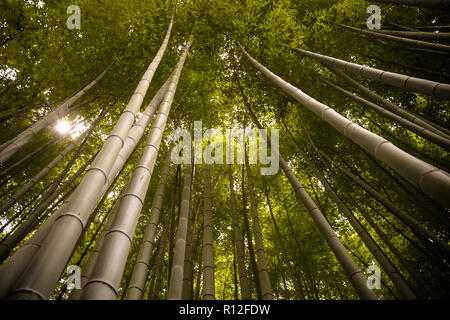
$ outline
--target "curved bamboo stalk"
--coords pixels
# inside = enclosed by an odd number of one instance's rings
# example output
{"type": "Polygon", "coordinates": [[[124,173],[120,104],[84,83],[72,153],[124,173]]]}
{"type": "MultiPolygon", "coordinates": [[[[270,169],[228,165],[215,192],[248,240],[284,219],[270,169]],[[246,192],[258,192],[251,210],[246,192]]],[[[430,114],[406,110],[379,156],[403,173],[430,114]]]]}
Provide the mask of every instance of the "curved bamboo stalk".
{"type": "Polygon", "coordinates": [[[245,163],[247,175],[249,195],[250,201],[250,205],[252,217],[252,228],[253,234],[255,241],[255,245],[257,261],[258,272],[260,281],[262,296],[262,300],[273,300],[273,292],[269,274],[266,261],[264,245],[261,228],[259,221],[259,217],[257,209],[256,199],[253,184],[253,179],[251,174],[250,167],[248,161],[248,156],[245,151],[245,163]]]}
{"type": "Polygon", "coordinates": [[[109,186],[108,177],[118,155],[124,144],[125,139],[139,110],[152,78],[165,50],[169,39],[172,24],[171,20],[166,37],[159,51],[142,78],[136,90],[126,108],[90,168],[87,172],[74,193],[63,207],[63,211],[50,229],[41,247],[29,263],[27,271],[17,282],[17,286],[10,295],[12,299],[48,299],[58,280],[57,275],[61,275],[77,241],[83,230],[96,203],[101,199],[103,186],[109,186]]]}
{"type": "Polygon", "coordinates": [[[231,164],[229,164],[228,168],[228,172],[230,188],[230,195],[232,215],[234,244],[236,249],[236,257],[238,269],[240,290],[241,292],[241,300],[250,300],[251,296],[248,283],[247,272],[245,261],[244,245],[242,237],[237,214],[236,203],[232,173],[231,164]]]}
{"type": "Polygon", "coordinates": [[[376,30],[375,32],[383,34],[387,34],[406,38],[425,41],[437,41],[450,40],[450,33],[448,32],[441,32],[437,33],[433,32],[409,31],[389,30],[388,30],[376,30]]]}
{"type": "Polygon", "coordinates": [[[167,296],[167,300],[180,300],[182,297],[182,289],[184,269],[184,265],[186,242],[187,232],[189,220],[188,221],[189,209],[189,201],[191,194],[192,164],[187,164],[185,170],[183,190],[178,223],[178,227],[174,252],[172,267],[170,271],[170,279],[167,296]]]}
{"type": "Polygon", "coordinates": [[[450,246],[443,240],[438,237],[430,231],[422,224],[414,218],[409,215],[405,212],[401,210],[393,203],[372,187],[357,176],[332,159],[326,154],[317,148],[312,144],[310,144],[320,155],[324,157],[343,172],[346,175],[376,199],[399,219],[412,229],[417,231],[433,241],[433,244],[444,253],[448,255],[450,252],[450,246]]]}
{"type": "Polygon", "coordinates": [[[419,31],[419,30],[408,26],[404,26],[396,23],[390,22],[386,22],[384,23],[390,26],[394,27],[401,30],[408,31],[419,31]]]}
{"type": "Polygon", "coordinates": [[[415,124],[428,130],[435,134],[439,135],[448,140],[450,139],[450,137],[446,131],[442,128],[435,124],[427,121],[419,116],[409,111],[399,107],[390,101],[379,95],[375,92],[364,86],[344,73],[333,67],[327,64],[324,64],[325,66],[338,76],[357,89],[364,95],[372,99],[391,112],[410,121],[415,124]]]}
{"type": "Polygon", "coordinates": [[[159,222],[165,190],[168,179],[171,161],[171,154],[174,144],[171,143],[163,166],[157,188],[152,202],[152,206],[150,212],[150,218],[145,230],[138,253],[124,300],[140,300],[143,294],[146,280],[148,275],[148,266],[154,245],[157,228],[159,222]]]}
{"type": "Polygon", "coordinates": [[[374,0],[372,1],[390,4],[421,7],[439,9],[449,9],[450,7],[450,1],[448,0],[374,0]]]}
{"type": "Polygon", "coordinates": [[[445,78],[448,80],[450,79],[450,75],[442,72],[439,72],[425,68],[419,67],[417,66],[407,65],[392,61],[382,58],[382,57],[366,54],[359,52],[358,54],[364,57],[377,60],[381,62],[382,62],[405,69],[409,69],[418,71],[424,74],[428,74],[429,75],[438,77],[445,78]]]}
{"type": "Polygon", "coordinates": [[[244,53],[254,65],[259,70],[282,89],[317,115],[335,128],[345,136],[389,166],[401,176],[428,195],[446,207],[450,207],[450,199],[447,195],[450,194],[450,176],[445,172],[421,160],[414,157],[395,146],[387,140],[366,130],[342,116],[331,108],[321,103],[309,96],[279,77],[263,66],[253,58],[242,48],[244,53]]]}
{"type": "Polygon", "coordinates": [[[289,259],[288,255],[288,251],[286,247],[274,215],[267,186],[266,180],[264,178],[264,191],[266,196],[266,200],[271,218],[275,231],[277,237],[278,243],[281,249],[281,260],[287,265],[289,273],[294,285],[294,289],[299,299],[305,300],[305,297],[301,282],[296,273],[289,259]]]}
{"type": "Polygon", "coordinates": [[[358,74],[373,80],[376,80],[389,85],[432,96],[436,98],[445,99],[450,99],[450,85],[418,78],[410,77],[402,74],[385,71],[353,63],[323,55],[298,48],[291,48],[293,50],[318,61],[350,72],[358,74]]]}
{"type": "Polygon", "coordinates": [[[202,257],[202,272],[203,276],[202,293],[202,300],[215,300],[215,292],[214,261],[213,230],[212,207],[212,193],[210,165],[206,163],[205,168],[204,207],[203,234],[202,257]]]}
{"type": "MultiPolygon", "coordinates": [[[[280,166],[293,188],[296,195],[304,204],[317,227],[324,237],[339,262],[343,268],[350,282],[353,286],[361,299],[376,300],[378,299],[376,295],[372,290],[368,288],[366,279],[356,263],[349,254],[336,234],[320,210],[311,198],[293,172],[290,168],[288,164],[281,155],[276,147],[271,145],[271,143],[264,132],[260,131],[261,134],[270,148],[271,152],[275,152],[280,162],[280,166]]],[[[246,104],[248,112],[256,126],[261,130],[264,129],[256,117],[250,105],[246,104]]]]}
{"type": "Polygon", "coordinates": [[[330,196],[347,219],[350,224],[367,248],[372,254],[397,288],[404,299],[418,299],[408,284],[400,273],[395,267],[379,246],[346,205],[338,195],[325,177],[313,162],[300,147],[299,147],[289,131],[287,131],[296,149],[309,167],[314,173],[330,196]]]}
{"type": "Polygon", "coordinates": [[[94,86],[105,76],[112,64],[111,64],[95,79],[87,85],[57,106],[56,106],[54,111],[52,111],[39,120],[30,127],[8,142],[8,146],[0,152],[0,164],[4,163],[7,160],[29,141],[39,132],[46,128],[54,122],[79,108],[71,106],[89,90],[94,86]]]}
{"type": "MultiPolygon", "coordinates": [[[[132,176],[129,181],[126,192],[121,198],[117,212],[111,229],[105,236],[104,243],[91,277],[83,289],[82,299],[116,299],[122,276],[135,231],[157,158],[160,145],[180,76],[185,61],[192,41],[190,40],[187,44],[181,56],[172,79],[148,136],[139,161],[132,176]]],[[[150,228],[157,227],[150,223],[150,228]]],[[[160,217],[155,214],[155,219],[160,217]]],[[[149,239],[144,239],[149,244],[149,239]]],[[[137,263],[142,262],[138,259],[137,263]]]]}
{"type": "Polygon", "coordinates": [[[322,78],[320,80],[330,87],[334,89],[340,93],[356,102],[361,104],[371,109],[377,113],[390,120],[394,122],[415,133],[425,139],[441,147],[447,151],[450,151],[450,140],[447,139],[430,131],[403,118],[371,102],[360,97],[354,93],[348,91],[332,83],[326,79],[322,78]]]}
{"type": "Polygon", "coordinates": [[[364,34],[383,39],[403,43],[403,44],[426,49],[437,50],[442,52],[446,52],[448,56],[450,50],[450,46],[436,43],[419,40],[412,39],[386,34],[375,31],[357,28],[346,25],[332,21],[324,20],[324,21],[335,25],[348,30],[359,33],[364,34]]]}

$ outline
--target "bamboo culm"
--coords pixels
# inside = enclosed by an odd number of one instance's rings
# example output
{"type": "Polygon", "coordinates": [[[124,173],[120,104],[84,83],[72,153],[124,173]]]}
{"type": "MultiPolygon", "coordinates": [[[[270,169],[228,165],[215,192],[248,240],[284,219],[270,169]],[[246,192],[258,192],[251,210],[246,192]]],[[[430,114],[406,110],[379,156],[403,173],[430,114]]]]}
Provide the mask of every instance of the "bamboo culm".
{"type": "Polygon", "coordinates": [[[394,122],[415,133],[425,139],[441,147],[447,151],[450,151],[450,140],[449,140],[407,120],[371,102],[360,97],[354,93],[348,91],[342,88],[327,80],[322,78],[321,81],[327,85],[345,96],[371,109],[377,113],[394,122]]]}
{"type": "Polygon", "coordinates": [[[189,208],[191,193],[192,164],[187,164],[185,168],[184,181],[183,185],[182,200],[180,206],[180,210],[178,222],[178,227],[176,237],[176,241],[173,256],[172,268],[170,271],[170,278],[167,299],[170,300],[180,300],[182,297],[182,290],[184,270],[184,261],[185,257],[186,241],[189,219],[189,208]]]}
{"type": "Polygon", "coordinates": [[[257,264],[260,283],[262,296],[262,300],[273,300],[273,292],[269,274],[266,261],[264,245],[257,207],[256,200],[253,183],[253,179],[248,161],[248,156],[245,152],[245,162],[247,177],[251,211],[252,217],[252,228],[253,234],[255,241],[255,251],[257,259],[257,264]]]}
{"type": "Polygon", "coordinates": [[[20,276],[10,298],[21,299],[48,299],[58,280],[57,275],[61,275],[78,239],[82,232],[96,203],[100,200],[104,187],[109,185],[108,178],[115,161],[124,144],[125,139],[132,125],[141,105],[155,71],[161,60],[169,39],[172,25],[172,19],[166,37],[156,56],[143,76],[134,94],[99,153],[72,196],[63,207],[64,208],[49,230],[40,248],[28,264],[27,273],[20,276]]]}
{"type": "Polygon", "coordinates": [[[248,111],[254,123],[260,130],[261,134],[270,148],[277,156],[279,158],[280,166],[293,188],[297,197],[301,200],[307,209],[317,227],[322,234],[343,268],[350,282],[361,299],[374,300],[378,299],[377,295],[372,290],[367,287],[367,281],[364,275],[361,271],[358,266],[347,251],[327,220],[306,191],[291,169],[288,164],[281,155],[276,147],[271,145],[271,143],[264,132],[261,124],[256,117],[248,103],[247,105],[248,111]]]}
{"type": "Polygon", "coordinates": [[[325,66],[338,76],[357,89],[364,95],[370,98],[391,112],[399,116],[408,120],[413,123],[430,131],[435,134],[439,135],[449,141],[450,137],[446,131],[446,130],[433,123],[428,121],[417,115],[405,109],[399,107],[390,101],[381,96],[376,93],[353,79],[344,73],[333,67],[325,64],[325,66]]]}
{"type": "Polygon", "coordinates": [[[171,152],[173,148],[173,143],[172,143],[167,153],[166,157],[156,191],[152,202],[152,206],[150,212],[150,218],[145,230],[139,250],[131,276],[127,291],[124,300],[140,300],[143,294],[145,284],[148,274],[148,266],[154,245],[157,228],[159,222],[165,190],[167,183],[169,174],[171,159],[171,152]]]}
{"type": "Polygon", "coordinates": [[[210,164],[206,164],[205,167],[204,201],[203,230],[202,260],[202,272],[203,276],[202,293],[202,300],[215,300],[215,274],[214,261],[213,228],[212,205],[212,193],[210,164]]]}
{"type": "Polygon", "coordinates": [[[279,77],[263,66],[253,58],[242,48],[244,53],[252,63],[259,70],[282,89],[313,112],[322,119],[331,125],[345,136],[386,164],[413,185],[446,207],[450,207],[450,198],[446,195],[450,194],[450,176],[445,172],[403,151],[395,146],[387,140],[363,128],[337,113],[334,109],[321,103],[309,96],[279,77]]]}
{"type": "Polygon", "coordinates": [[[128,254],[148,187],[157,158],[164,131],[183,66],[190,48],[192,41],[189,40],[180,58],[162,103],[159,108],[155,119],[149,132],[139,161],[132,176],[129,181],[126,192],[121,198],[118,204],[119,208],[114,219],[114,223],[109,231],[105,236],[104,243],[91,277],[83,289],[83,293],[81,299],[116,299],[120,283],[128,254]],[[116,267],[113,269],[109,268],[112,264],[116,267]]]}
{"type": "Polygon", "coordinates": [[[237,214],[237,209],[232,175],[231,164],[229,164],[228,169],[229,180],[230,188],[230,195],[232,215],[233,229],[233,235],[234,243],[236,250],[236,255],[239,283],[241,295],[241,300],[251,300],[251,295],[249,289],[246,266],[245,261],[244,244],[241,235],[241,231],[237,214]]]}

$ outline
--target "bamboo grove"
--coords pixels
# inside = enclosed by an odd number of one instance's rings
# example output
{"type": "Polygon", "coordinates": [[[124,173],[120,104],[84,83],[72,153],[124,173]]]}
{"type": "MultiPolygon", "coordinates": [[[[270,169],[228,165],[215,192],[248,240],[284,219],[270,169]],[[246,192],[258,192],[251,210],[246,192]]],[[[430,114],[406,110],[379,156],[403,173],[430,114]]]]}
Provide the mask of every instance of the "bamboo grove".
{"type": "Polygon", "coordinates": [[[150,1],[78,1],[82,9],[80,30],[66,27],[68,1],[9,1],[2,2],[0,59],[0,299],[137,300],[291,299],[295,300],[400,299],[440,299],[450,297],[450,214],[450,124],[450,18],[448,1],[277,0],[197,1],[154,0],[150,1]],[[381,8],[381,29],[367,28],[367,6],[375,4],[381,8]],[[263,146],[280,167],[276,174],[263,174],[271,164],[263,161],[263,146]],[[374,267],[380,270],[380,287],[368,286],[374,267]],[[75,266],[79,268],[79,287],[68,286],[75,266]],[[225,138],[230,131],[241,132],[236,140],[225,138]],[[206,154],[216,160],[212,164],[202,161],[206,154]]]}

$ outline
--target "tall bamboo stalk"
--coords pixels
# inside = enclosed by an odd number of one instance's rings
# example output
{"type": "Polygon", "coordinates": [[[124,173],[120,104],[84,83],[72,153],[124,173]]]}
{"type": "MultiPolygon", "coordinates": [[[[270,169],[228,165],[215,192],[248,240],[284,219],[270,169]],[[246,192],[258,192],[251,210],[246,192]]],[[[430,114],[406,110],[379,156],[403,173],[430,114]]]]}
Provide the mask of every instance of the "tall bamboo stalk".
{"type": "Polygon", "coordinates": [[[213,230],[212,207],[212,193],[210,165],[206,163],[205,168],[204,205],[203,226],[202,264],[203,283],[202,286],[202,300],[215,300],[215,290],[214,261],[213,230]]]}
{"type": "Polygon", "coordinates": [[[361,75],[370,79],[379,81],[385,84],[408,90],[414,92],[416,92],[442,99],[450,99],[450,85],[433,81],[412,77],[398,73],[390,72],[353,63],[348,62],[343,60],[301,49],[299,48],[291,48],[293,50],[327,65],[345,70],[346,71],[361,75]]]}
{"type": "Polygon", "coordinates": [[[262,296],[262,300],[273,300],[273,292],[269,274],[266,261],[264,245],[257,207],[255,194],[253,184],[253,179],[248,161],[248,156],[245,151],[245,164],[246,168],[251,211],[252,217],[252,228],[253,234],[255,241],[255,249],[257,260],[257,264],[262,296]]]}
{"type": "Polygon", "coordinates": [[[158,295],[159,295],[161,286],[161,282],[163,277],[164,257],[166,253],[168,245],[169,239],[170,224],[172,220],[172,216],[166,217],[166,221],[164,222],[163,229],[163,233],[160,242],[161,244],[155,261],[154,286],[150,286],[149,294],[148,296],[148,300],[155,300],[158,295]]]}
{"type": "Polygon", "coordinates": [[[112,63],[94,80],[77,92],[65,100],[53,110],[17,136],[9,141],[7,147],[0,152],[0,164],[4,163],[7,160],[34,137],[38,133],[59,119],[79,108],[77,107],[71,108],[75,102],[102,79],[112,65],[112,63]]]}
{"type": "Polygon", "coordinates": [[[92,210],[101,197],[104,186],[109,186],[108,177],[115,161],[123,145],[126,137],[140,108],[145,94],[155,71],[161,60],[169,39],[172,23],[172,19],[166,37],[154,60],[144,74],[128,105],[122,114],[118,122],[75,192],[64,206],[64,209],[50,229],[39,250],[30,261],[27,273],[22,275],[11,294],[11,298],[18,299],[48,299],[58,280],[57,275],[61,275],[77,241],[84,228],[92,210]]]}
{"type": "MultiPolygon", "coordinates": [[[[262,295],[257,264],[256,262],[255,253],[253,245],[252,234],[250,229],[250,225],[247,213],[247,200],[245,188],[245,163],[242,166],[242,211],[244,226],[244,237],[246,237],[247,241],[248,250],[250,258],[250,265],[252,270],[253,278],[255,286],[257,298],[258,300],[262,300],[262,295]]],[[[249,291],[251,297],[252,290],[249,282],[249,291]]]]}
{"type": "Polygon", "coordinates": [[[336,68],[329,65],[325,64],[325,66],[338,76],[357,89],[364,95],[370,98],[391,112],[397,115],[410,121],[419,126],[429,130],[435,134],[442,136],[448,140],[450,137],[446,131],[446,130],[435,124],[426,120],[419,116],[403,108],[399,107],[387,99],[379,95],[375,92],[364,86],[336,68]]]}
{"type": "Polygon", "coordinates": [[[173,148],[173,142],[170,146],[165,159],[156,191],[152,202],[152,206],[150,212],[150,218],[145,230],[144,233],[139,250],[131,276],[127,291],[124,300],[140,300],[142,297],[148,273],[149,262],[153,249],[157,228],[159,222],[165,190],[168,179],[171,161],[171,152],[173,148]]]}
{"type": "Polygon", "coordinates": [[[0,179],[1,179],[6,176],[11,174],[14,170],[20,166],[25,162],[32,158],[43,151],[63,138],[63,135],[58,135],[51,140],[47,142],[43,145],[32,152],[26,156],[9,167],[3,170],[0,174],[0,179]]]}
{"type": "Polygon", "coordinates": [[[167,296],[167,300],[180,300],[182,297],[182,292],[184,269],[184,264],[187,232],[189,220],[189,206],[191,194],[192,164],[186,164],[185,169],[183,189],[178,224],[178,228],[176,237],[176,241],[173,258],[172,268],[170,271],[170,279],[167,296]]]}
{"type": "Polygon", "coordinates": [[[425,139],[441,147],[447,151],[450,151],[450,140],[443,137],[432,132],[431,131],[413,123],[371,102],[360,97],[354,93],[350,92],[335,84],[331,82],[326,79],[321,78],[320,80],[330,87],[347,97],[358,103],[363,105],[369,108],[377,113],[394,122],[415,133],[425,139]]]}
{"type": "MultiPolygon", "coordinates": [[[[332,228],[322,213],[311,198],[279,152],[278,148],[272,145],[263,131],[259,131],[270,148],[277,156],[279,158],[280,166],[293,188],[297,197],[303,202],[317,227],[324,237],[339,262],[343,268],[350,282],[355,289],[359,297],[362,299],[376,300],[377,298],[376,294],[367,286],[367,282],[362,272],[349,254],[332,228]]],[[[264,129],[256,117],[250,105],[246,102],[246,106],[251,117],[256,126],[261,130],[264,129]]]]}
{"type": "Polygon", "coordinates": [[[191,196],[189,208],[189,217],[190,221],[188,225],[188,229],[186,247],[184,266],[184,270],[182,296],[182,300],[193,300],[193,287],[194,251],[196,247],[195,237],[198,217],[199,215],[199,206],[195,206],[195,214],[193,214],[193,199],[194,195],[195,175],[195,166],[193,166],[193,171],[191,185],[191,196]]]}
{"type": "Polygon", "coordinates": [[[386,34],[375,31],[357,28],[342,24],[331,21],[325,20],[325,21],[333,24],[345,29],[355,32],[368,35],[379,38],[387,40],[398,42],[416,47],[434,50],[439,50],[447,53],[448,56],[450,50],[450,46],[421,40],[409,39],[409,38],[386,34]]]}
{"type": "Polygon", "coordinates": [[[352,227],[389,277],[401,294],[404,299],[416,299],[416,296],[408,284],[379,246],[371,236],[337,194],[326,178],[320,171],[319,169],[307,155],[297,144],[289,131],[288,132],[290,137],[296,149],[300,154],[302,158],[308,165],[322,184],[326,191],[336,204],[341,212],[343,213],[352,227]]]}
{"type": "Polygon", "coordinates": [[[437,33],[433,32],[409,31],[389,30],[377,30],[375,31],[379,33],[392,35],[411,39],[427,41],[446,41],[450,40],[450,33],[448,32],[441,32],[437,33]]]}
{"type": "Polygon", "coordinates": [[[310,144],[318,153],[324,157],[351,179],[376,199],[399,219],[412,229],[426,236],[427,238],[432,240],[432,244],[441,250],[444,254],[448,255],[450,252],[450,246],[443,240],[427,229],[425,226],[405,212],[400,209],[393,203],[372,187],[370,185],[348,170],[346,169],[336,161],[332,159],[326,154],[318,149],[317,147],[312,144],[310,144]]]}
{"type": "Polygon", "coordinates": [[[233,181],[231,164],[229,164],[228,169],[229,180],[230,188],[230,195],[232,215],[233,229],[233,235],[234,243],[236,251],[236,255],[239,283],[241,295],[241,300],[250,300],[251,296],[248,283],[247,272],[245,261],[244,245],[243,240],[241,236],[241,231],[237,214],[236,202],[234,190],[234,185],[233,181]]]}
{"type": "Polygon", "coordinates": [[[281,250],[280,254],[282,260],[288,268],[289,273],[294,285],[294,289],[299,299],[305,300],[305,297],[301,282],[296,273],[289,259],[288,255],[288,251],[285,244],[274,215],[267,186],[266,180],[264,180],[264,190],[268,207],[272,222],[273,223],[279,246],[280,246],[281,250]]]}
{"type": "Polygon", "coordinates": [[[253,58],[242,47],[242,50],[252,63],[259,70],[282,89],[317,115],[335,128],[345,136],[386,164],[413,185],[449,209],[450,205],[450,177],[447,173],[407,153],[395,146],[387,140],[372,133],[347,119],[328,106],[321,103],[309,96],[279,77],[263,66],[253,58]]]}
{"type": "MultiPolygon", "coordinates": [[[[164,131],[183,66],[187,56],[192,41],[189,40],[181,56],[172,79],[154,122],[150,131],[139,161],[127,186],[127,190],[118,204],[119,208],[116,214],[113,225],[105,237],[103,247],[91,277],[83,289],[82,299],[116,299],[120,283],[139,217],[153,172],[164,131]]],[[[134,282],[130,284],[134,286],[143,285],[134,282]]],[[[135,295],[127,297],[137,299],[135,295]]],[[[149,239],[145,239],[146,243],[150,244],[149,239]]],[[[159,221],[159,216],[154,215],[159,221]]],[[[150,228],[156,227],[151,224],[150,228]]],[[[153,230],[153,240],[155,230],[153,230]]],[[[144,257],[139,255],[139,259],[144,257]]],[[[130,290],[133,295],[134,290],[130,290]]],[[[145,277],[143,277],[145,285],[145,277]]]]}

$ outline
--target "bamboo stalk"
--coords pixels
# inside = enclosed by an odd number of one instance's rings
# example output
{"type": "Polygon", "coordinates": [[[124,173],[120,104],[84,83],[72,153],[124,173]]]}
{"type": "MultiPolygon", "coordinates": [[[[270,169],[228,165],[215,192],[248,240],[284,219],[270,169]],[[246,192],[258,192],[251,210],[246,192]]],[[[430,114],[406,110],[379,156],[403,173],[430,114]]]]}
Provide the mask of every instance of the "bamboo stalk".
{"type": "Polygon", "coordinates": [[[126,137],[134,121],[136,115],[139,110],[148,87],[168,43],[172,24],[171,22],[165,39],[159,51],[142,78],[128,105],[88,171],[71,197],[56,221],[50,229],[40,249],[29,262],[27,273],[21,276],[11,294],[11,298],[18,299],[48,299],[58,280],[57,275],[61,275],[77,241],[83,230],[94,206],[102,196],[101,192],[105,185],[108,186],[108,176],[123,145],[126,137]]]}
{"type": "Polygon", "coordinates": [[[445,172],[401,150],[385,139],[368,131],[337,113],[335,110],[321,103],[309,96],[279,77],[263,66],[253,58],[242,48],[244,53],[252,63],[259,70],[282,89],[313,112],[322,119],[331,125],[345,136],[370,153],[386,164],[413,185],[446,207],[450,207],[450,199],[447,194],[450,194],[450,176],[445,172]]]}

